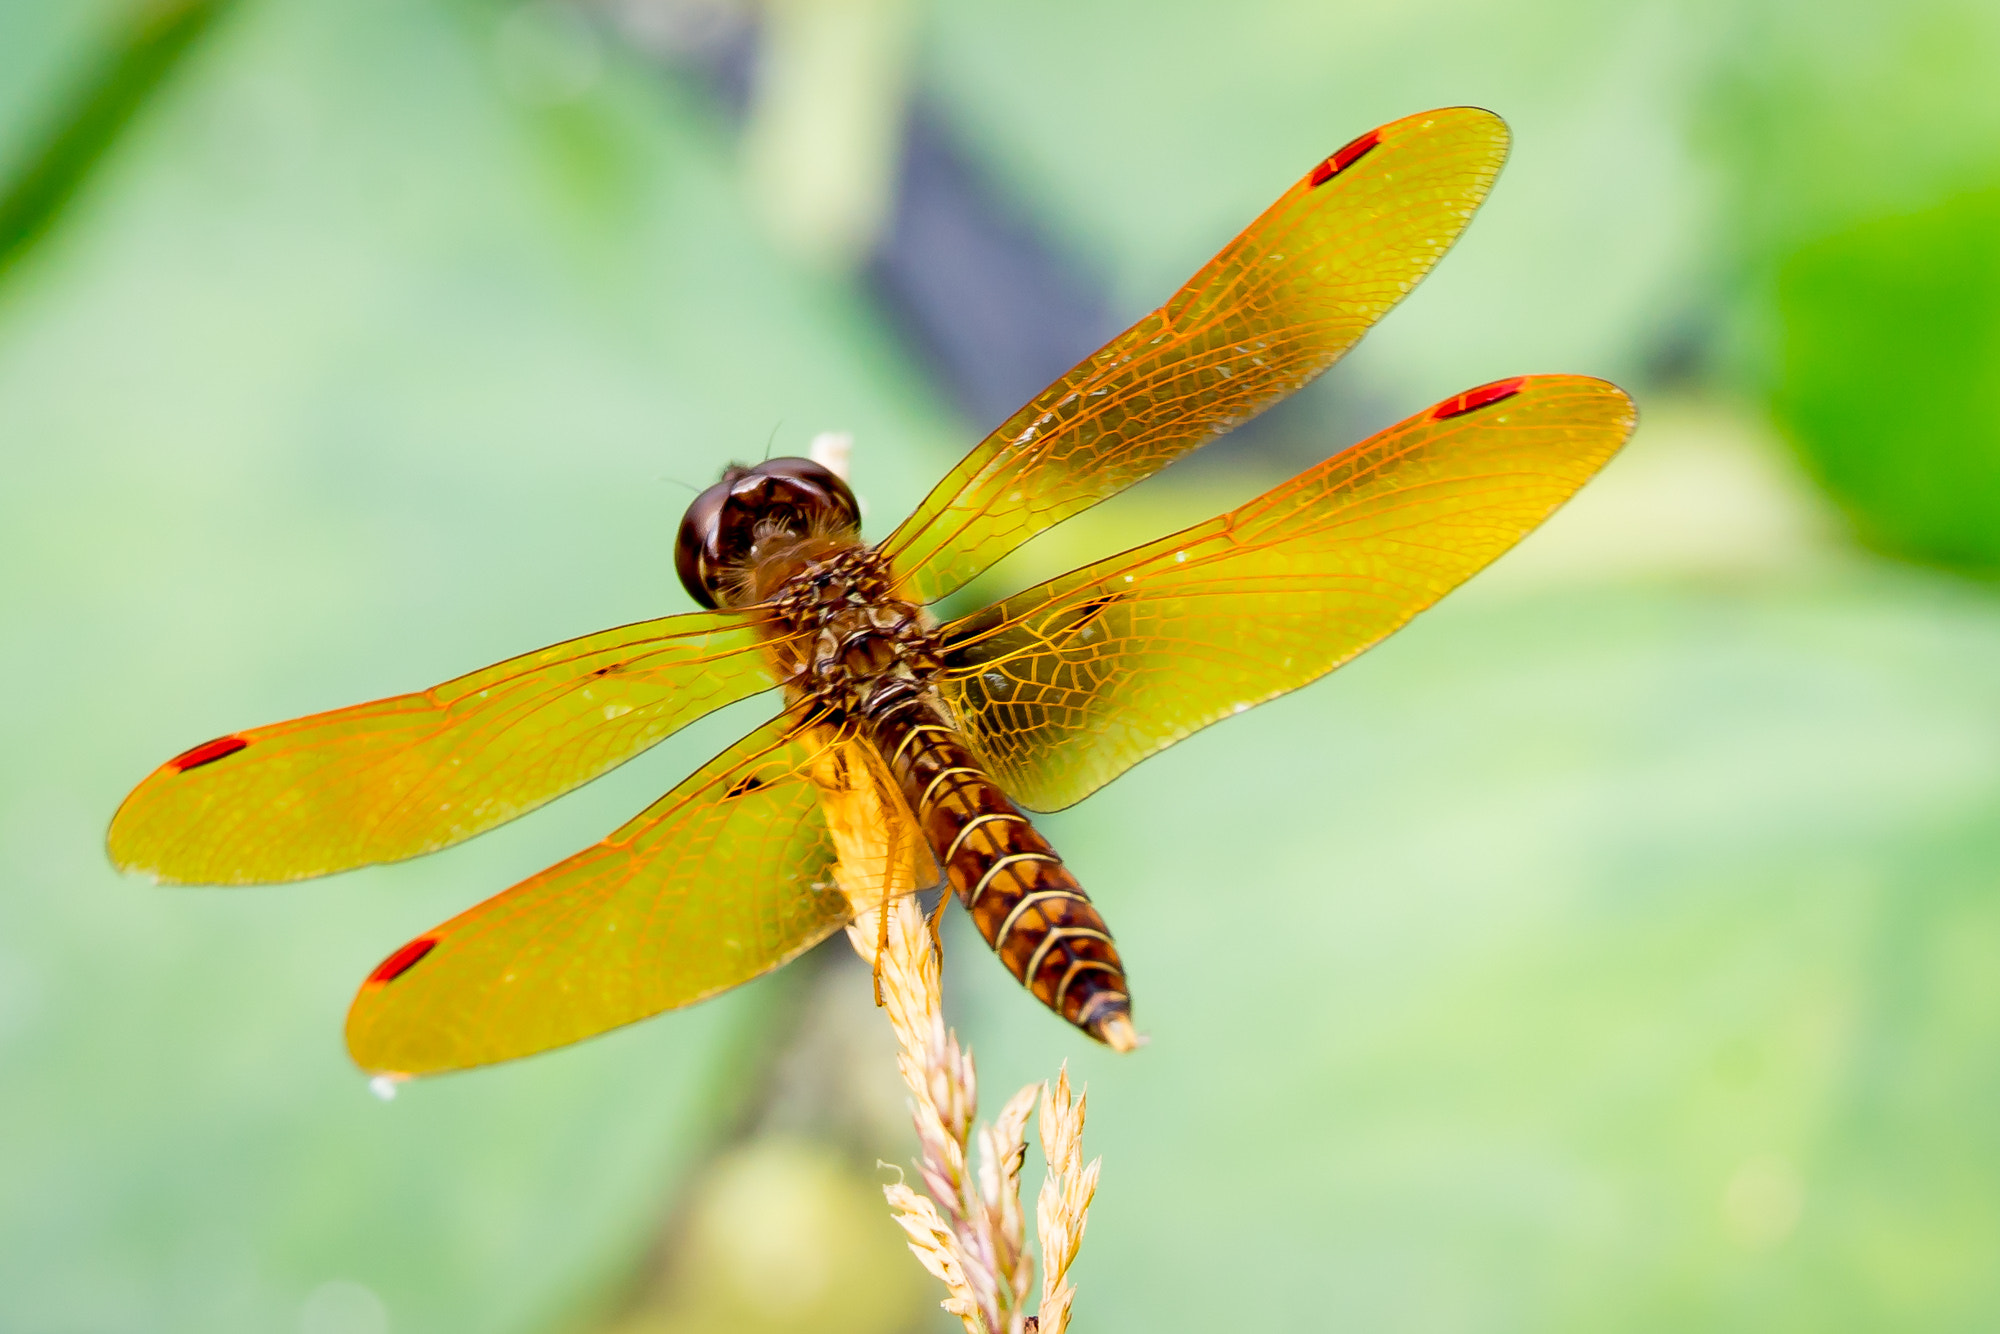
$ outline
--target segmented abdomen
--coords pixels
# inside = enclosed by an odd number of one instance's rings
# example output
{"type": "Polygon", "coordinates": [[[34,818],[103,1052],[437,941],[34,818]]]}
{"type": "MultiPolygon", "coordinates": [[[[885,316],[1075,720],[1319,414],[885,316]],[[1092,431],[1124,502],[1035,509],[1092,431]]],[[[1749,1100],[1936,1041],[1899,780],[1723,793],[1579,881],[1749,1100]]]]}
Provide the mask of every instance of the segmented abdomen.
{"type": "Polygon", "coordinates": [[[1050,845],[995,784],[935,706],[907,682],[897,682],[875,693],[862,713],[951,886],[1000,960],[1036,997],[1077,1027],[1123,1051],[1135,1044],[1127,985],[1118,952],[1102,917],[1050,845]]]}

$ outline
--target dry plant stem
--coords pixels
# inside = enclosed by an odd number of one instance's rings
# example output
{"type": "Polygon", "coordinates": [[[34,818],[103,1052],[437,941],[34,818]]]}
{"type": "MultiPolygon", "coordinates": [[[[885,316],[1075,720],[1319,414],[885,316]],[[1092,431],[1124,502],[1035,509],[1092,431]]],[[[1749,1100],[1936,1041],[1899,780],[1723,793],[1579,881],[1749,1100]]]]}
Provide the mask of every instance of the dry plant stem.
{"type": "MultiPolygon", "coordinates": [[[[926,919],[907,890],[915,886],[906,850],[897,847],[901,812],[890,788],[864,785],[829,800],[829,828],[837,848],[836,876],[857,914],[847,933],[855,949],[874,969],[878,1003],[886,1009],[899,1042],[898,1067],[912,1095],[911,1108],[921,1150],[918,1167],[927,1195],[900,1181],[883,1189],[915,1256],[948,1290],[942,1307],[960,1318],[969,1334],[1065,1334],[1074,1289],[1063,1281],[1079,1247],[1100,1164],[1081,1165],[1082,1098],[1072,1104],[1065,1066],[1051,1093],[1044,1084],[1029,1085],[1013,1095],[992,1123],[975,1128],[976,1074],[972,1057],[942,1022],[937,924],[926,919]],[[1020,1199],[1020,1175],[1026,1156],[1026,1125],[1041,1096],[1041,1136],[1050,1171],[1037,1203],[1038,1237],[1046,1268],[1038,1317],[1025,1311],[1034,1276],[1020,1199]],[[968,1150],[977,1139],[977,1171],[968,1169],[968,1150]]],[[[826,431],[811,441],[810,457],[846,479],[852,436],[826,431]]]]}
{"type": "Polygon", "coordinates": [[[1074,1289],[1063,1282],[1081,1239],[1100,1165],[1081,1163],[1082,1099],[1072,1103],[1065,1069],[1052,1092],[1039,1083],[1017,1091],[991,1123],[975,1128],[976,1074],[972,1059],[942,1022],[939,963],[927,921],[910,896],[901,896],[889,909],[886,947],[878,955],[876,922],[849,926],[849,939],[879,975],[884,1004],[899,1042],[898,1066],[912,1095],[911,1108],[921,1150],[918,1166],[926,1194],[899,1181],[884,1192],[918,1259],[948,1288],[944,1308],[960,1318],[969,1334],[1063,1334],[1074,1289]],[[1038,1233],[1046,1269],[1038,1322],[1026,1310],[1034,1278],[1020,1199],[1020,1176],[1026,1153],[1026,1125],[1041,1097],[1041,1136],[1051,1169],[1037,1206],[1038,1233]],[[977,1146],[976,1166],[969,1159],[969,1148],[977,1146]]]}
{"type": "Polygon", "coordinates": [[[1037,1230],[1043,1258],[1044,1275],[1041,1293],[1039,1331],[1050,1334],[1066,1329],[1074,1288],[1063,1281],[1078,1252],[1097,1184],[1101,1160],[1082,1163],[1081,1138],[1085,1115],[1085,1098],[1079,1095],[1072,1104],[1065,1064],[1042,1102],[1040,1118],[1041,1141],[1049,1169],[1037,1200],[1037,1230]]]}

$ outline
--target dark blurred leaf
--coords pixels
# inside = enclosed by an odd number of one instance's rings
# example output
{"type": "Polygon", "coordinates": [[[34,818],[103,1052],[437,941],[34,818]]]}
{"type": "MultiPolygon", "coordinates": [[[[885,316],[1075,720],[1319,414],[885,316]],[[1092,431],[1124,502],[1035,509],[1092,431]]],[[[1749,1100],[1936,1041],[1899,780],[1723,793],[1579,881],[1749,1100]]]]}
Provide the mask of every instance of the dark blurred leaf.
{"type": "Polygon", "coordinates": [[[148,0],[135,6],[130,19],[100,58],[100,69],[55,124],[49,136],[0,195],[0,274],[4,274],[50,227],[124,129],[229,4],[229,0],[148,0]]]}
{"type": "Polygon", "coordinates": [[[1781,266],[1776,310],[1782,327],[1773,405],[1811,468],[1871,542],[1903,554],[1962,568],[2000,568],[2000,298],[2000,190],[1964,195],[1922,212],[1872,221],[1798,250],[1781,266]]]}

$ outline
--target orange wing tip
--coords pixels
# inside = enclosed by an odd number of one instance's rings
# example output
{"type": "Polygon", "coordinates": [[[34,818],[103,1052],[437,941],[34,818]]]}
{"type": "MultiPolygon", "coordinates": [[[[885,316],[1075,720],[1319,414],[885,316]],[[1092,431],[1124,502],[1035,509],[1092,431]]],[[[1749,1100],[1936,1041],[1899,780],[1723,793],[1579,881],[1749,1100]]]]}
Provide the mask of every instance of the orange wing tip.
{"type": "Polygon", "coordinates": [[[1526,383],[1527,377],[1519,376],[1495,382],[1466,391],[1440,403],[1432,409],[1430,415],[1433,420],[1445,420],[1462,416],[1519,395],[1526,383]]]}
{"type": "Polygon", "coordinates": [[[389,956],[371,972],[364,985],[378,987],[395,981],[428,955],[438,944],[438,938],[427,936],[410,941],[389,956]]]}
{"type": "Polygon", "coordinates": [[[211,740],[188,750],[168,761],[166,767],[180,773],[214,763],[247,748],[249,742],[240,736],[232,735],[211,740]]]}
{"type": "Polygon", "coordinates": [[[1127,1014],[1117,1013],[1108,1016],[1098,1024],[1095,1035],[1107,1045],[1121,1053],[1129,1053],[1148,1043],[1149,1039],[1137,1032],[1127,1014]]]}

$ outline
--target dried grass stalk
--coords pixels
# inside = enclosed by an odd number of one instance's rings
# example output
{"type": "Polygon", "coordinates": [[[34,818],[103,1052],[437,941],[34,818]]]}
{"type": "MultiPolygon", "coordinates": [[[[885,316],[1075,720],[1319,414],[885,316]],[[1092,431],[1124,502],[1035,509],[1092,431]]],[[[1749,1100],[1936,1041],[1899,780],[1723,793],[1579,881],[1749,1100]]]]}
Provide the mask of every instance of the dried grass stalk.
{"type": "Polygon", "coordinates": [[[1072,1100],[1065,1067],[1050,1090],[1047,1084],[1028,1085],[1012,1096],[992,1122],[975,1127],[976,1073],[972,1058],[942,1021],[938,960],[926,921],[912,898],[904,895],[888,907],[887,946],[877,958],[881,908],[871,911],[847,929],[857,952],[879,971],[883,1001],[899,1044],[898,1067],[911,1094],[911,1111],[921,1150],[917,1164],[924,1194],[901,1182],[885,1187],[885,1195],[917,1258],[948,1290],[942,1307],[960,1318],[969,1334],[1063,1334],[1075,1289],[1064,1281],[1079,1248],[1100,1165],[1080,1162],[1084,1101],[1072,1100]],[[1020,1178],[1026,1155],[1026,1127],[1039,1099],[1041,1139],[1050,1170],[1037,1204],[1037,1229],[1045,1270],[1038,1316],[1026,1312],[1034,1277],[1020,1197],[1020,1178]]]}
{"type": "Polygon", "coordinates": [[[1066,1329],[1074,1288],[1064,1280],[1077,1255],[1098,1181],[1101,1159],[1082,1164],[1081,1142],[1086,1098],[1079,1094],[1072,1103],[1065,1064],[1041,1104],[1040,1133],[1048,1171],[1037,1200],[1037,1229],[1044,1269],[1039,1315],[1039,1334],[1059,1334],[1066,1329]]]}
{"type": "MultiPolygon", "coordinates": [[[[969,1334],[1065,1334],[1074,1288],[1063,1281],[1077,1254],[1098,1176],[1099,1160],[1080,1166],[1084,1099],[1071,1100],[1065,1065],[1051,1094],[1046,1084],[1027,1085],[1013,1096],[991,1124],[974,1127],[977,1076],[972,1058],[942,1021],[939,966],[928,924],[910,892],[919,882],[921,849],[901,846],[899,834],[916,824],[886,774],[870,763],[866,776],[842,772],[831,745],[818,773],[836,853],[834,875],[857,914],[847,933],[857,952],[876,970],[881,998],[899,1042],[898,1067],[908,1088],[920,1149],[917,1166],[927,1195],[899,1181],[883,1191],[918,1260],[947,1288],[944,1309],[960,1318],[969,1334]],[[1041,1098],[1040,1129],[1050,1171],[1037,1202],[1037,1226],[1045,1273],[1038,1316],[1025,1313],[1034,1275],[1020,1199],[1020,1174],[1026,1158],[1026,1125],[1041,1098]],[[977,1169],[968,1171],[968,1150],[977,1139],[977,1169]]],[[[846,479],[853,437],[828,431],[813,438],[810,456],[846,479]]]]}

